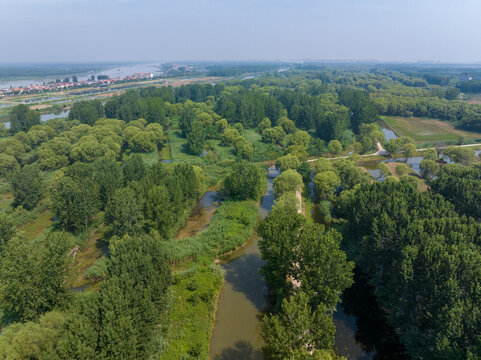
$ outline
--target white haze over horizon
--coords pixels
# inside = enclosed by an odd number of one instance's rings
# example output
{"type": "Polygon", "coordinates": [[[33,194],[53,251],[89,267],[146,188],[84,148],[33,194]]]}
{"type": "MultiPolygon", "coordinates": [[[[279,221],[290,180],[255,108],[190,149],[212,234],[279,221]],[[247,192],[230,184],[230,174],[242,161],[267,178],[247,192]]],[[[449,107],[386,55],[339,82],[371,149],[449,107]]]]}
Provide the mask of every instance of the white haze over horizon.
{"type": "Polygon", "coordinates": [[[70,62],[151,61],[193,60],[205,61],[248,60],[294,60],[299,59],[402,62],[431,61],[445,63],[481,63],[481,28],[479,21],[481,14],[481,1],[475,0],[349,0],[98,0],[0,0],[0,63],[70,62]]]}

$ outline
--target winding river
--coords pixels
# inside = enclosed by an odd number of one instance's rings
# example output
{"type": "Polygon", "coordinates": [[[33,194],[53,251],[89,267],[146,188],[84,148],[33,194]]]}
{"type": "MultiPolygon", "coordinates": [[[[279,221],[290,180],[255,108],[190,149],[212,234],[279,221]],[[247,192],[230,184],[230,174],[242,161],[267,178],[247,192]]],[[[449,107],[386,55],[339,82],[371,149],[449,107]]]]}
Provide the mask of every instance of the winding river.
{"type": "MultiPolygon", "coordinates": [[[[263,344],[260,332],[260,321],[267,306],[266,299],[268,288],[265,280],[259,273],[259,269],[263,264],[257,244],[260,237],[254,235],[246,245],[226,258],[222,266],[225,272],[224,284],[218,299],[216,317],[211,341],[209,359],[214,360],[263,360],[261,349],[263,344]]],[[[271,209],[274,203],[273,181],[275,177],[279,175],[279,171],[271,167],[268,174],[268,188],[262,199],[259,211],[261,218],[265,217],[271,209]]]]}

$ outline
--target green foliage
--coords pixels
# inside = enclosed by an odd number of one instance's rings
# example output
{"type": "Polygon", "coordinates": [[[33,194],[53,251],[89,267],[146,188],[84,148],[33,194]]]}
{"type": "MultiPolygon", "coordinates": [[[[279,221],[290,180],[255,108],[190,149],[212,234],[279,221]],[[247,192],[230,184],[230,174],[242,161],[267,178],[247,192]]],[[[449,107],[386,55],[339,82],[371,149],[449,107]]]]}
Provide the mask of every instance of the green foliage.
{"type": "Polygon", "coordinates": [[[479,321],[479,306],[480,294],[477,290],[481,276],[478,265],[481,261],[478,242],[479,224],[471,219],[458,216],[451,205],[440,196],[418,191],[415,187],[402,181],[397,183],[387,182],[361,186],[352,192],[347,192],[340,197],[338,210],[348,222],[344,229],[344,240],[352,258],[364,273],[368,274],[370,283],[375,287],[375,292],[380,306],[388,311],[390,321],[396,329],[411,356],[426,359],[462,359],[479,357],[479,337],[469,329],[475,329],[479,321]]]}
{"type": "Polygon", "coordinates": [[[27,105],[21,104],[16,106],[11,109],[9,114],[10,124],[10,130],[14,135],[20,131],[28,131],[32,126],[40,124],[40,117],[39,113],[35,111],[30,109],[27,105]]]}
{"type": "Polygon", "coordinates": [[[440,169],[440,166],[433,160],[427,160],[425,159],[421,161],[420,165],[421,175],[428,180],[432,180],[438,173],[440,169]]]}
{"type": "Polygon", "coordinates": [[[84,124],[92,125],[100,118],[104,116],[104,110],[102,104],[99,100],[93,100],[91,101],[81,101],[75,102],[70,110],[68,119],[73,120],[75,119],[79,121],[84,124]]]}
{"type": "Polygon", "coordinates": [[[334,193],[341,184],[341,180],[337,174],[333,171],[326,171],[316,174],[314,181],[314,189],[317,196],[321,199],[331,199],[334,193]]]}
{"type": "Polygon", "coordinates": [[[252,158],[254,150],[252,146],[242,137],[238,137],[235,141],[234,144],[234,148],[236,155],[242,159],[246,159],[247,160],[252,158]]]}
{"type": "Polygon", "coordinates": [[[130,182],[135,180],[139,180],[143,178],[146,172],[146,167],[143,161],[141,156],[137,154],[134,154],[126,160],[123,166],[123,171],[126,182],[130,182]]]}
{"type": "Polygon", "coordinates": [[[326,171],[333,171],[333,167],[331,162],[329,159],[325,158],[319,158],[314,164],[313,169],[316,174],[319,173],[326,171]]]}
{"type": "Polygon", "coordinates": [[[6,215],[1,213],[0,218],[0,252],[2,251],[1,250],[15,234],[15,228],[13,223],[10,218],[6,215]]]}
{"type": "Polygon", "coordinates": [[[331,350],[334,344],[334,336],[335,330],[334,325],[326,307],[320,306],[312,309],[309,303],[309,296],[303,292],[299,292],[288,299],[283,299],[281,313],[269,317],[265,317],[262,324],[262,334],[266,344],[265,351],[269,359],[278,360],[290,359],[313,358],[313,356],[309,356],[311,352],[323,350],[331,350]]]}
{"type": "Polygon", "coordinates": [[[7,176],[10,174],[15,172],[19,167],[19,165],[17,161],[13,156],[5,154],[6,153],[0,153],[0,176],[3,177],[7,176]]]}
{"type": "Polygon", "coordinates": [[[473,162],[475,158],[475,154],[474,150],[468,148],[456,147],[448,147],[450,148],[446,149],[444,153],[453,161],[457,163],[460,163],[464,165],[469,165],[473,162]]]}
{"type": "Polygon", "coordinates": [[[427,160],[434,160],[438,159],[438,154],[435,148],[429,148],[423,152],[424,159],[427,160]]]}
{"type": "Polygon", "coordinates": [[[271,128],[271,120],[270,122],[269,118],[264,118],[259,124],[257,128],[261,134],[265,129],[270,128],[271,128]]]}
{"type": "Polygon", "coordinates": [[[281,175],[277,177],[274,181],[274,192],[276,197],[280,197],[283,194],[287,192],[294,192],[302,190],[303,184],[302,176],[294,169],[289,169],[281,173],[281,175]]]}
{"type": "Polygon", "coordinates": [[[66,281],[68,276],[68,265],[69,261],[67,254],[72,242],[66,233],[50,233],[44,240],[32,240],[18,236],[10,239],[2,251],[2,262],[0,266],[0,303],[7,313],[22,321],[33,319],[58,306],[67,303],[69,299],[69,294],[66,281]]]}
{"type": "Polygon", "coordinates": [[[408,174],[410,170],[408,166],[405,164],[400,164],[396,166],[395,170],[398,176],[402,176],[408,174]]]}
{"type": "Polygon", "coordinates": [[[282,127],[278,126],[271,128],[267,128],[262,131],[262,141],[273,144],[280,144],[286,135],[282,127]]]}
{"type": "Polygon", "coordinates": [[[225,129],[221,137],[221,144],[224,146],[229,146],[234,144],[234,143],[240,136],[239,132],[236,129],[232,128],[229,128],[225,129]]]}
{"type": "Polygon", "coordinates": [[[94,215],[98,213],[100,206],[99,190],[90,171],[90,167],[77,166],[70,168],[72,174],[62,177],[52,189],[52,207],[58,219],[57,222],[59,227],[77,234],[88,228],[92,221],[94,215]]]}
{"type": "Polygon", "coordinates": [[[18,170],[11,176],[10,182],[14,198],[14,206],[21,206],[26,209],[29,210],[33,209],[41,199],[44,192],[44,185],[39,168],[35,165],[28,165],[18,170]]]}
{"type": "Polygon", "coordinates": [[[189,132],[187,136],[187,146],[191,154],[196,155],[200,155],[204,149],[205,145],[206,134],[206,130],[203,123],[199,121],[194,121],[190,126],[189,132]]]}
{"type": "Polygon", "coordinates": [[[141,230],[144,224],[143,201],[141,194],[136,194],[134,190],[130,188],[122,188],[114,191],[106,206],[104,218],[105,218],[105,222],[110,228],[112,234],[121,237],[125,235],[135,235],[141,232],[141,230]]]}
{"type": "Polygon", "coordinates": [[[479,221],[481,218],[481,181],[478,169],[462,166],[458,164],[450,164],[441,167],[438,177],[433,181],[432,186],[433,191],[440,194],[453,204],[458,212],[467,216],[473,217],[479,221]]]}
{"type": "Polygon", "coordinates": [[[167,360],[175,360],[187,357],[208,358],[208,350],[210,339],[210,334],[214,318],[213,310],[217,299],[217,295],[222,285],[222,269],[217,265],[207,265],[210,259],[203,258],[190,264],[188,269],[176,273],[173,279],[173,284],[171,288],[171,295],[172,303],[169,309],[167,323],[169,329],[166,335],[166,348],[159,354],[159,358],[167,360]]]}
{"type": "Polygon", "coordinates": [[[170,262],[174,264],[191,259],[198,259],[202,254],[206,254],[214,256],[226,253],[236,249],[246,243],[251,236],[255,226],[257,224],[258,208],[255,202],[251,200],[245,201],[224,201],[221,206],[217,209],[207,229],[203,231],[197,236],[192,238],[174,239],[169,240],[163,244],[165,251],[170,262]]]}
{"type": "Polygon", "coordinates": [[[262,175],[260,169],[255,165],[242,161],[234,164],[232,171],[224,180],[224,187],[226,191],[232,198],[244,200],[249,199],[258,200],[262,191],[262,175]]]}
{"type": "Polygon", "coordinates": [[[277,125],[282,127],[282,128],[286,134],[292,134],[296,131],[296,127],[295,122],[285,117],[281,117],[277,122],[277,125]]]}
{"type": "Polygon", "coordinates": [[[369,174],[363,172],[356,164],[349,160],[340,160],[336,165],[336,169],[339,175],[343,189],[349,189],[353,187],[357,184],[366,184],[370,183],[370,178],[369,174]]]}
{"type": "Polygon", "coordinates": [[[290,154],[279,158],[276,161],[276,168],[281,169],[281,171],[285,171],[289,169],[293,169],[296,170],[300,167],[301,163],[298,157],[290,154]]]}
{"type": "Polygon", "coordinates": [[[331,154],[336,154],[334,155],[341,153],[343,149],[342,148],[342,144],[337,140],[331,140],[328,145],[329,150],[331,154]]]}
{"type": "Polygon", "coordinates": [[[31,321],[24,324],[17,323],[11,325],[3,331],[0,341],[0,359],[13,359],[24,360],[41,359],[45,358],[46,354],[53,354],[60,335],[63,329],[63,325],[65,321],[65,315],[56,311],[51,311],[40,317],[37,322],[31,321]]]}

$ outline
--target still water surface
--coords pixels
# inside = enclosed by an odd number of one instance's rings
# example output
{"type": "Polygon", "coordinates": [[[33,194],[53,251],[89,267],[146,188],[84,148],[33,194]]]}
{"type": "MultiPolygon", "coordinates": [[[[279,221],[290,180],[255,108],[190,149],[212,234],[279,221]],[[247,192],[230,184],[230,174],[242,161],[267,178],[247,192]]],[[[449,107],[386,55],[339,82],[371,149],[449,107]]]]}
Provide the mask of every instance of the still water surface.
{"type": "MultiPolygon", "coordinates": [[[[254,236],[246,246],[230,255],[222,266],[225,272],[224,284],[218,299],[216,317],[211,341],[209,359],[214,360],[263,360],[261,349],[263,344],[260,332],[260,321],[267,306],[266,297],[268,289],[265,279],[258,272],[264,262],[261,258],[258,246],[259,236],[254,236]]],[[[273,167],[269,169],[268,188],[261,202],[259,212],[262,218],[266,216],[274,204],[273,180],[280,172],[273,167]]]]}

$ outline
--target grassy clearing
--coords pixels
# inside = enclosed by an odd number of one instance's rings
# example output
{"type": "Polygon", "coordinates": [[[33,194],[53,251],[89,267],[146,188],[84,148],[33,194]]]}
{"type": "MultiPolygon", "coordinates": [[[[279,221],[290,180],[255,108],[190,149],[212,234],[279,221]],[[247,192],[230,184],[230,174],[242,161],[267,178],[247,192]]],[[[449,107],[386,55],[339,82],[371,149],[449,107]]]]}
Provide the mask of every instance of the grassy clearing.
{"type": "Polygon", "coordinates": [[[197,236],[193,237],[178,239],[170,239],[163,244],[169,260],[173,265],[181,263],[191,259],[195,260],[202,254],[207,254],[214,256],[229,252],[239,247],[247,241],[251,235],[257,222],[258,212],[258,208],[256,202],[252,200],[245,201],[225,201],[217,210],[213,217],[209,227],[197,236]]]}
{"type": "Polygon", "coordinates": [[[452,123],[435,119],[409,117],[411,118],[387,116],[382,119],[394,130],[397,135],[410,137],[418,144],[433,144],[439,142],[443,142],[449,144],[458,142],[460,136],[464,136],[467,141],[481,141],[481,133],[471,132],[456,129],[452,123]]]}
{"type": "Polygon", "coordinates": [[[170,288],[170,303],[168,315],[168,325],[166,339],[166,345],[157,358],[164,360],[175,360],[185,358],[186,354],[190,355],[192,359],[207,359],[211,329],[213,324],[217,296],[221,288],[223,275],[220,266],[212,264],[212,258],[205,257],[196,262],[190,263],[188,268],[174,273],[173,284],[170,288]]]}
{"type": "Polygon", "coordinates": [[[102,224],[93,230],[82,246],[80,246],[74,257],[71,276],[71,286],[74,288],[85,288],[88,290],[95,287],[95,283],[85,277],[86,270],[101,258],[103,254],[102,247],[105,246],[105,233],[107,232],[107,228],[102,224]]]}
{"type": "Polygon", "coordinates": [[[51,226],[53,225],[52,219],[54,215],[50,210],[45,210],[36,216],[34,220],[26,223],[17,228],[19,231],[23,231],[25,236],[29,238],[33,238],[39,236],[51,226]]]}

